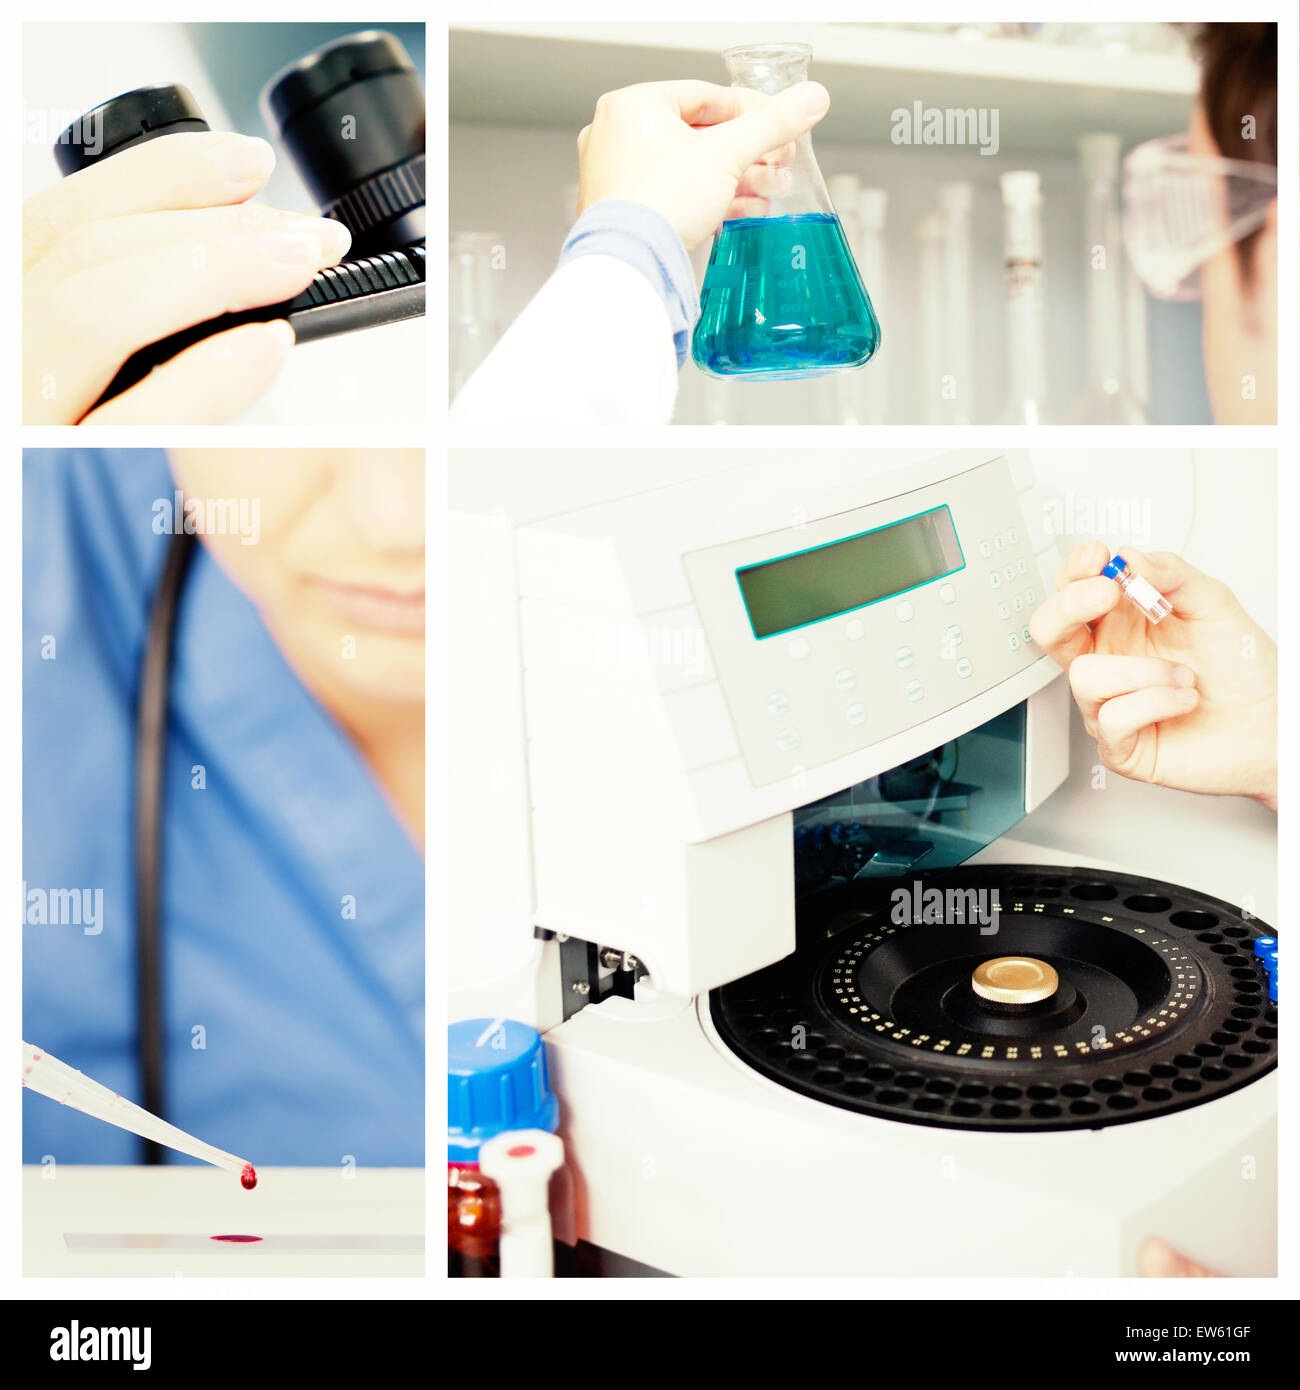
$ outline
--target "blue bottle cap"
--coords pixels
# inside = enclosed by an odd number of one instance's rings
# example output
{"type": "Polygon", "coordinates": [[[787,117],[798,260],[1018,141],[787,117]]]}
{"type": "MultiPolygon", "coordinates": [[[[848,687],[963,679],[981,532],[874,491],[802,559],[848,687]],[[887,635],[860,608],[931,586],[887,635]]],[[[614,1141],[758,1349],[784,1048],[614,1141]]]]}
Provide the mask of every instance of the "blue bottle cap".
{"type": "Polygon", "coordinates": [[[1261,958],[1265,964],[1265,968],[1271,971],[1276,970],[1278,958],[1278,950],[1275,948],[1264,952],[1261,958]]]}
{"type": "Polygon", "coordinates": [[[1101,572],[1102,576],[1117,580],[1120,573],[1128,568],[1126,562],[1121,556],[1114,555],[1101,572]]]}
{"type": "Polygon", "coordinates": [[[558,1102],[549,1086],[545,1052],[539,1032],[530,1026],[513,1020],[481,1018],[453,1023],[448,1027],[448,1157],[450,1162],[477,1163],[480,1144],[500,1133],[522,1129],[538,1129],[553,1132],[558,1128],[558,1102]]]}
{"type": "Polygon", "coordinates": [[[1278,984],[1276,975],[1269,975],[1269,983],[1268,996],[1271,1003],[1278,1003],[1278,984]]]}
{"type": "Polygon", "coordinates": [[[1263,957],[1269,950],[1276,951],[1278,947],[1278,939],[1270,936],[1263,936],[1256,939],[1253,945],[1253,949],[1255,957],[1263,957]]]}

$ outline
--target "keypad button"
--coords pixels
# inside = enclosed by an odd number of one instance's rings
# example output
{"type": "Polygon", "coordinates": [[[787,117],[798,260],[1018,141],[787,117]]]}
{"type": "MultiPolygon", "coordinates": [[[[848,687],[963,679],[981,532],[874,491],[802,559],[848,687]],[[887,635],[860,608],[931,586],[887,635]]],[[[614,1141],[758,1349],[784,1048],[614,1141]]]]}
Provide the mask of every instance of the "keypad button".
{"type": "Polygon", "coordinates": [[[914,654],[912,649],[908,646],[901,646],[896,649],[895,656],[895,661],[897,666],[902,669],[910,668],[914,662],[914,654]]]}
{"type": "Polygon", "coordinates": [[[785,728],[777,735],[776,744],[779,750],[785,752],[791,752],[797,750],[800,745],[799,733],[793,728],[785,728]]]}
{"type": "Polygon", "coordinates": [[[858,702],[848,706],[845,710],[844,717],[848,724],[855,727],[865,722],[866,714],[864,706],[858,702]]]}
{"type": "Polygon", "coordinates": [[[907,622],[911,621],[914,615],[914,609],[911,601],[903,600],[897,604],[895,610],[898,621],[903,622],[907,622]]]}
{"type": "Polygon", "coordinates": [[[856,674],[851,668],[841,668],[834,673],[833,680],[835,687],[842,691],[852,690],[856,684],[856,674]]]}
{"type": "Polygon", "coordinates": [[[969,678],[972,673],[972,664],[969,659],[963,657],[957,661],[955,668],[956,674],[963,679],[969,678]]]}
{"type": "Polygon", "coordinates": [[[850,641],[856,641],[861,640],[865,632],[865,626],[859,618],[851,618],[844,625],[844,635],[850,641]]]}
{"type": "Polygon", "coordinates": [[[802,637],[797,637],[790,640],[787,645],[788,656],[793,660],[804,660],[811,654],[811,646],[808,640],[802,637]]]}
{"type": "Polygon", "coordinates": [[[1010,616],[1010,607],[1007,602],[1003,601],[998,603],[997,610],[999,617],[1003,620],[1008,620],[1010,616]]]}
{"type": "Polygon", "coordinates": [[[767,696],[766,707],[769,714],[776,718],[788,712],[790,704],[787,694],[783,691],[774,691],[767,696]]]}
{"type": "Polygon", "coordinates": [[[918,702],[924,698],[924,687],[921,681],[917,680],[912,680],[905,687],[905,694],[909,701],[914,702],[918,702]]]}
{"type": "Polygon", "coordinates": [[[945,583],[940,586],[939,593],[940,600],[945,604],[950,604],[954,602],[956,597],[954,587],[949,583],[945,583]]]}

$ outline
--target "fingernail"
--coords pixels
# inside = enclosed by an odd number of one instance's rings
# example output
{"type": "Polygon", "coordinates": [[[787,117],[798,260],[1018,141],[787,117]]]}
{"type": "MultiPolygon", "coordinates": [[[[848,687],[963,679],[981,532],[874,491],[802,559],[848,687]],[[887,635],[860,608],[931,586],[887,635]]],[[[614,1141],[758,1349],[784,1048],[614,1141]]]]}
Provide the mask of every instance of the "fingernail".
{"type": "Polygon", "coordinates": [[[1145,1243],[1140,1253],[1140,1267],[1143,1277],[1154,1278],[1165,1278],[1178,1277],[1180,1270],[1180,1262],[1174,1251],[1164,1242],[1155,1237],[1145,1243]]]}
{"type": "Polygon", "coordinates": [[[251,325],[231,333],[229,345],[232,355],[254,368],[265,368],[281,360],[296,340],[291,324],[282,319],[263,324],[251,325]]]}
{"type": "Polygon", "coordinates": [[[303,232],[271,233],[260,238],[259,242],[265,254],[275,262],[294,266],[317,265],[324,259],[320,240],[316,235],[303,232]]]}
{"type": "Polygon", "coordinates": [[[801,83],[800,102],[805,113],[809,116],[816,116],[822,114],[828,109],[830,100],[828,91],[818,83],[812,82],[801,83]]]}
{"type": "Polygon", "coordinates": [[[343,258],[351,245],[351,234],[343,224],[331,218],[302,217],[293,219],[287,225],[285,231],[292,235],[305,235],[313,237],[319,242],[323,263],[333,263],[343,258]]]}
{"type": "Polygon", "coordinates": [[[1187,667],[1179,665],[1173,669],[1173,681],[1175,686],[1186,688],[1194,686],[1196,681],[1195,673],[1187,667]]]}
{"type": "Polygon", "coordinates": [[[275,164],[274,151],[267,141],[259,138],[235,135],[220,143],[213,152],[213,157],[224,176],[232,182],[244,183],[268,177],[275,164]]]}

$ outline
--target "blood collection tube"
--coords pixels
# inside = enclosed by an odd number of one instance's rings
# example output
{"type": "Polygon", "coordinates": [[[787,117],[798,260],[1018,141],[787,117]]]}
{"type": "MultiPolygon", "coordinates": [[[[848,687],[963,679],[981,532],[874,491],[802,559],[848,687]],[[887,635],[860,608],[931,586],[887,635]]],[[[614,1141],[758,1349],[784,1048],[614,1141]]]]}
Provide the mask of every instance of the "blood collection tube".
{"type": "Polygon", "coordinates": [[[1117,582],[1127,599],[1141,610],[1152,624],[1157,624],[1172,611],[1172,605],[1154,586],[1133,571],[1121,556],[1114,555],[1100,573],[1117,582]]]}

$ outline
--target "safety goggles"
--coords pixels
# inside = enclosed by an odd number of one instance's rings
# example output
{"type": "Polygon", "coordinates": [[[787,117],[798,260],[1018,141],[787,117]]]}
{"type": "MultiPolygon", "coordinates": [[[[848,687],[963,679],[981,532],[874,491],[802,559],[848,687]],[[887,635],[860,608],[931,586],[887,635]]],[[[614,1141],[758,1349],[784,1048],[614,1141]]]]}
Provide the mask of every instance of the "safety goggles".
{"type": "Polygon", "coordinates": [[[1130,261],[1139,277],[1155,297],[1168,300],[1193,300],[1200,296],[1200,271],[1206,260],[1262,227],[1277,196],[1277,169],[1270,164],[1189,154],[1186,134],[1148,141],[1131,151],[1124,161],[1125,242],[1130,261]]]}

